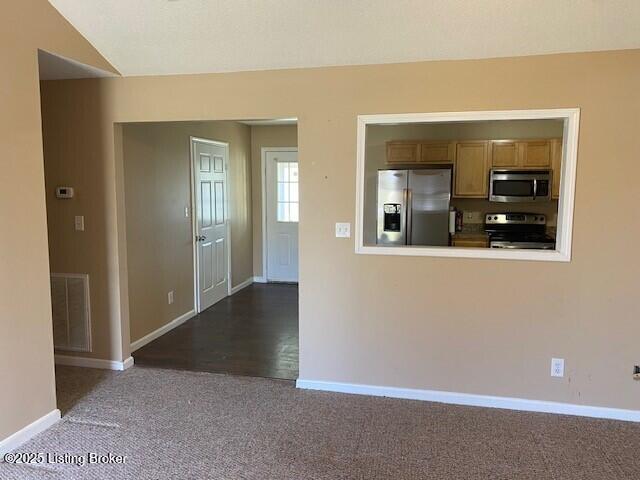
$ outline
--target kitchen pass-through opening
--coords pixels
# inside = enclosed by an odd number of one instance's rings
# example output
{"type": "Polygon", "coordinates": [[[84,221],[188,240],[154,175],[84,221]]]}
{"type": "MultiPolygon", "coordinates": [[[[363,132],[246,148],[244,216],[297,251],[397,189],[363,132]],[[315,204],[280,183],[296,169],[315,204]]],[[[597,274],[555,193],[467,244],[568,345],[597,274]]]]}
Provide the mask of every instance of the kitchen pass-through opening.
{"type": "Polygon", "coordinates": [[[466,257],[530,260],[569,261],[574,194],[579,111],[575,109],[511,111],[374,115],[358,116],[356,253],[371,254],[466,257]]]}

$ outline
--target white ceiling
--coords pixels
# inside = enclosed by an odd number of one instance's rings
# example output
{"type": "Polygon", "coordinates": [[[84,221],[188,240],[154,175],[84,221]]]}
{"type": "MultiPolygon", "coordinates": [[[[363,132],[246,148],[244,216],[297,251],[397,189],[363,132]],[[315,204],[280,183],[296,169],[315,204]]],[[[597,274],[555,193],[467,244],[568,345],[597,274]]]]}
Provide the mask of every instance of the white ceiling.
{"type": "Polygon", "coordinates": [[[581,51],[640,48],[640,1],[636,0],[48,0],[124,75],[181,74],[338,65],[389,63],[441,59],[480,58],[581,51]]]}

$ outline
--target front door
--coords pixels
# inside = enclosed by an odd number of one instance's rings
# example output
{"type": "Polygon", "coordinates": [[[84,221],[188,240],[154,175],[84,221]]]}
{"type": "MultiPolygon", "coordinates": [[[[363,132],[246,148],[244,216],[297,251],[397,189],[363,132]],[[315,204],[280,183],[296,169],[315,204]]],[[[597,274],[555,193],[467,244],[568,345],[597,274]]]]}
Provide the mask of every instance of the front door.
{"type": "Polygon", "coordinates": [[[299,210],[298,183],[298,158],[297,151],[265,151],[266,213],[266,248],[267,270],[266,275],[267,281],[298,282],[298,232],[299,210]]]}
{"type": "Polygon", "coordinates": [[[228,145],[200,139],[192,139],[196,226],[196,253],[198,304],[198,311],[203,311],[228,295],[228,285],[227,190],[227,180],[226,176],[228,149],[228,145]]]}

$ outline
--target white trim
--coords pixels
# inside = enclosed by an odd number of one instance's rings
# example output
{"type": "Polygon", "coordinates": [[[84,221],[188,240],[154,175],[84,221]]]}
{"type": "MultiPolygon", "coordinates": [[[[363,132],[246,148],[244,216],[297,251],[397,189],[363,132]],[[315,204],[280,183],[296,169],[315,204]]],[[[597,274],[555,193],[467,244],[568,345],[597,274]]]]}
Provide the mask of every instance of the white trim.
{"type": "Polygon", "coordinates": [[[134,358],[131,356],[130,356],[122,362],[122,368],[117,368],[120,370],[126,370],[133,366],[134,364],[134,358]]]}
{"type": "Polygon", "coordinates": [[[295,116],[291,118],[269,119],[243,120],[240,120],[239,123],[251,126],[282,126],[297,125],[298,120],[295,116]]]}
{"type": "Polygon", "coordinates": [[[196,315],[195,310],[192,309],[152,332],[137,340],[132,342],[130,345],[131,352],[133,352],[161,336],[192,318],[196,315]]]}
{"type": "Polygon", "coordinates": [[[190,137],[189,145],[190,153],[190,189],[191,199],[190,210],[192,233],[192,256],[193,264],[194,300],[193,309],[197,314],[199,311],[199,289],[198,284],[199,280],[198,261],[198,253],[196,240],[197,230],[197,217],[195,191],[195,175],[194,158],[193,137],[190,137]]]}
{"type": "Polygon", "coordinates": [[[254,283],[268,283],[265,277],[263,276],[254,276],[253,279],[254,283]]]}
{"type": "Polygon", "coordinates": [[[239,285],[232,287],[230,294],[232,295],[249,286],[254,282],[254,279],[255,278],[251,277],[246,280],[240,283],[239,285]]]}
{"type": "Polygon", "coordinates": [[[190,181],[191,185],[191,211],[192,233],[192,249],[194,280],[194,312],[199,313],[202,311],[200,307],[199,296],[199,272],[198,251],[195,239],[197,234],[197,217],[195,191],[195,175],[196,175],[193,143],[197,142],[220,146],[225,148],[225,203],[227,250],[227,296],[231,295],[232,274],[231,257],[231,232],[229,216],[231,196],[230,191],[230,177],[229,173],[230,153],[229,143],[192,136],[190,136],[190,159],[191,177],[190,181]]]}
{"type": "Polygon", "coordinates": [[[61,413],[59,409],[55,409],[26,426],[20,430],[0,441],[0,458],[10,451],[14,450],[22,445],[38,434],[46,430],[58,422],[61,417],[61,413]]]}
{"type": "Polygon", "coordinates": [[[82,367],[91,368],[124,371],[134,365],[134,359],[130,356],[123,361],[110,360],[82,357],[59,355],[55,354],[55,364],[62,365],[82,367]]]}
{"type": "Polygon", "coordinates": [[[449,404],[514,410],[557,414],[640,422],[640,410],[631,410],[546,401],[463,393],[379,386],[298,379],[296,383],[296,388],[354,394],[437,402],[449,404]]]}
{"type": "Polygon", "coordinates": [[[261,185],[262,227],[262,261],[263,265],[262,278],[264,278],[264,283],[268,283],[267,260],[267,216],[266,193],[266,154],[269,152],[298,152],[298,147],[261,147],[261,185]]]}
{"type": "Polygon", "coordinates": [[[572,228],[575,191],[580,108],[568,108],[563,109],[448,112],[368,115],[359,115],[357,121],[356,213],[355,222],[355,253],[360,254],[479,258],[567,262],[571,261],[572,228]],[[559,207],[557,227],[556,250],[551,251],[535,250],[507,250],[482,248],[474,249],[464,249],[449,247],[419,247],[365,246],[363,226],[365,170],[365,147],[366,125],[371,124],[390,124],[499,120],[523,120],[526,119],[564,119],[565,124],[559,207]]]}

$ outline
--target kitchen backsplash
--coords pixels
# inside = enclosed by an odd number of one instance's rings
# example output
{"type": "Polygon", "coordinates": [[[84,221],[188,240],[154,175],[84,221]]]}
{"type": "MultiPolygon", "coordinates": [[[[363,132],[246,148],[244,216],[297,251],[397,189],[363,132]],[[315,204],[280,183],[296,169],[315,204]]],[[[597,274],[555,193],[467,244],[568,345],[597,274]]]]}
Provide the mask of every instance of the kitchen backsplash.
{"type": "Polygon", "coordinates": [[[462,233],[484,233],[484,218],[487,213],[519,212],[536,213],[542,213],[546,215],[547,221],[547,233],[555,237],[557,222],[557,216],[558,202],[555,200],[549,202],[532,204],[502,203],[495,203],[480,199],[467,199],[453,198],[450,205],[463,212],[463,228],[462,233]]]}

